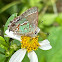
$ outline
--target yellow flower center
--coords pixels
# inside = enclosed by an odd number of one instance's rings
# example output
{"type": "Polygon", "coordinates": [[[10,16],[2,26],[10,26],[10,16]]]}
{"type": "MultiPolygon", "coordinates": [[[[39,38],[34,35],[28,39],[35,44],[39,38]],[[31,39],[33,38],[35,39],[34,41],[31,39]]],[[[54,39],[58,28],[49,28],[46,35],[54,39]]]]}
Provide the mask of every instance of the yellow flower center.
{"type": "Polygon", "coordinates": [[[38,36],[33,38],[31,37],[26,36],[22,36],[21,39],[22,40],[21,43],[21,48],[26,48],[28,52],[32,51],[33,50],[37,50],[40,45],[39,46],[38,40],[38,36]]]}

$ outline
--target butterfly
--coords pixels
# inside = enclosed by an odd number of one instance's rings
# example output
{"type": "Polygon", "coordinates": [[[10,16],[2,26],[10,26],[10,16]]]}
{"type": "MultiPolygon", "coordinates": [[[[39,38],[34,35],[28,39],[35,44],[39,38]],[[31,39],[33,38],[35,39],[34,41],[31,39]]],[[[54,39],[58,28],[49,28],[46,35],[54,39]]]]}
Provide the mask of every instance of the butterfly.
{"type": "Polygon", "coordinates": [[[34,8],[31,8],[24,12],[22,15],[18,16],[11,21],[10,20],[10,24],[8,26],[9,31],[13,31],[15,35],[16,34],[19,35],[21,35],[25,36],[23,35],[27,36],[31,36],[32,37],[36,35],[37,34],[38,26],[37,28],[38,24],[38,11],[37,7],[32,7],[34,8]]]}

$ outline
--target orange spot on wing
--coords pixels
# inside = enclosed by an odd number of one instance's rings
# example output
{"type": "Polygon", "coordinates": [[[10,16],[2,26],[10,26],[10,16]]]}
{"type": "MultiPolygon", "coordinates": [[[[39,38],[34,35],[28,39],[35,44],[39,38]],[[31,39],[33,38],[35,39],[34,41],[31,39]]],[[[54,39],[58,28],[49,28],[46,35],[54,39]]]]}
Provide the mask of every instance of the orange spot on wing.
{"type": "Polygon", "coordinates": [[[28,24],[26,23],[22,24],[24,25],[20,25],[22,26],[28,24]]]}
{"type": "Polygon", "coordinates": [[[18,24],[17,29],[18,27],[18,31],[19,29],[20,24],[18,24]]]}

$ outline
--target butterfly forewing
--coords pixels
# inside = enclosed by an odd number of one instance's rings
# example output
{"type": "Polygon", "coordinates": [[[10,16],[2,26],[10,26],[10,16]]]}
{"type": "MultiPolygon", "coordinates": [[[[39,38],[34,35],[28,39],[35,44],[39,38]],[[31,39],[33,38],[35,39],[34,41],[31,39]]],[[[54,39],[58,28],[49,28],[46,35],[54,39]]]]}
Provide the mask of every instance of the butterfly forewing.
{"type": "Polygon", "coordinates": [[[35,7],[28,9],[25,13],[21,14],[32,24],[34,24],[34,22],[37,27],[38,23],[38,11],[37,7],[35,7]]]}
{"type": "Polygon", "coordinates": [[[9,30],[14,32],[15,34],[20,35],[30,35],[34,33],[37,27],[38,21],[38,12],[37,7],[34,7],[29,9],[20,16],[17,17],[12,21],[11,22],[9,25],[9,30]]]}

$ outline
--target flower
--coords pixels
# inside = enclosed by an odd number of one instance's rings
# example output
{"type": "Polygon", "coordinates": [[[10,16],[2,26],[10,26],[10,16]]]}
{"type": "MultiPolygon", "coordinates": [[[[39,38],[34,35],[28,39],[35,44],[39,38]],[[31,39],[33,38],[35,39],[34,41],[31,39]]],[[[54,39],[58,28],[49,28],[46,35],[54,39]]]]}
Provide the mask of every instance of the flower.
{"type": "MultiPolygon", "coordinates": [[[[48,50],[52,48],[52,46],[51,46],[49,41],[46,39],[42,41],[38,42],[38,36],[33,37],[23,36],[15,35],[11,30],[10,32],[8,28],[5,32],[7,37],[8,37],[19,40],[21,43],[21,49],[20,49],[13,54],[10,59],[9,62],[21,62],[23,59],[26,53],[27,52],[28,52],[28,56],[30,60],[30,62],[38,62],[38,58],[35,52],[33,51],[36,50],[39,48],[43,50],[48,50]]],[[[41,30],[38,28],[37,31],[38,32],[41,30]]]]}

